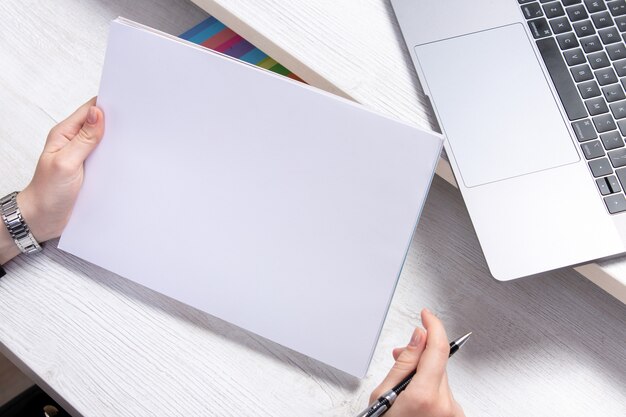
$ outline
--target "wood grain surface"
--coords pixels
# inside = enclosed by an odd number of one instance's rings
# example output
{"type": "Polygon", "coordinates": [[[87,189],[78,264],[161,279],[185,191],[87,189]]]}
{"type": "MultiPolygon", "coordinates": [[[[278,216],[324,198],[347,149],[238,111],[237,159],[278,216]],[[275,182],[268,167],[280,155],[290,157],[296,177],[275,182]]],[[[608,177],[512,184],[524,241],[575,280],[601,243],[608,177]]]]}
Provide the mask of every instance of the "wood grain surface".
{"type": "MultiPolygon", "coordinates": [[[[300,1],[286,0],[265,0],[257,1],[235,0],[192,0],[197,4],[217,17],[313,85],[350,98],[366,106],[424,128],[432,127],[433,119],[414,70],[391,6],[388,0],[347,0],[339,2],[332,0],[300,1]]],[[[626,257],[586,264],[576,270],[626,304],[626,257]]],[[[437,174],[452,184],[457,185],[448,162],[443,157],[437,168],[437,174]]]]}
{"type": "MultiPolygon", "coordinates": [[[[0,281],[0,350],[75,415],[94,416],[348,416],[358,412],[392,363],[391,348],[407,344],[413,326],[419,325],[419,310],[427,305],[444,320],[451,338],[473,330],[473,340],[450,362],[449,372],[454,394],[470,416],[623,416],[626,409],[626,306],[570,269],[507,283],[496,282],[489,275],[476,237],[458,191],[439,177],[434,183],[406,261],[368,376],[361,381],[117,276],[56,249],[56,242],[49,242],[41,255],[17,258],[6,266],[7,276],[0,281]]],[[[188,2],[169,0],[61,0],[50,2],[7,0],[0,3],[0,118],[0,194],[24,187],[30,178],[48,130],[96,92],[105,49],[108,22],[119,14],[176,35],[206,17],[205,13],[188,2]]],[[[255,25],[284,25],[284,36],[296,37],[293,24],[283,17],[271,22],[263,14],[255,25]]],[[[397,107],[381,92],[380,103],[392,115],[419,105],[410,99],[397,107]]],[[[356,99],[367,89],[364,80],[356,77],[351,81],[356,99]]],[[[268,12],[285,4],[265,1],[268,12]]],[[[383,83],[385,74],[364,73],[383,83]]],[[[320,60],[332,47],[321,44],[320,60]]],[[[316,7],[329,7],[329,3],[315,2],[316,7]]],[[[294,2],[303,8],[310,3],[294,2]]],[[[328,71],[342,71],[341,65],[328,71]]]]}

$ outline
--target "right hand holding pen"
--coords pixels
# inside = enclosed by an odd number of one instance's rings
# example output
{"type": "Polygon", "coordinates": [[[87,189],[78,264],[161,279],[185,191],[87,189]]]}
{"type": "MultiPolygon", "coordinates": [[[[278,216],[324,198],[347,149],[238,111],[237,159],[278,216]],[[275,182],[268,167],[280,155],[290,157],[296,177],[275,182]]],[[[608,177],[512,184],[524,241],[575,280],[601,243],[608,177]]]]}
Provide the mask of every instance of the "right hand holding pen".
{"type": "Polygon", "coordinates": [[[447,336],[443,325],[439,319],[425,308],[421,313],[422,321],[426,331],[420,328],[416,328],[407,347],[394,349],[393,354],[396,361],[386,378],[373,392],[370,397],[370,404],[412,372],[417,369],[415,376],[405,390],[400,394],[391,408],[385,413],[385,417],[464,417],[465,415],[461,407],[454,399],[448,383],[446,367],[450,350],[447,336]]]}

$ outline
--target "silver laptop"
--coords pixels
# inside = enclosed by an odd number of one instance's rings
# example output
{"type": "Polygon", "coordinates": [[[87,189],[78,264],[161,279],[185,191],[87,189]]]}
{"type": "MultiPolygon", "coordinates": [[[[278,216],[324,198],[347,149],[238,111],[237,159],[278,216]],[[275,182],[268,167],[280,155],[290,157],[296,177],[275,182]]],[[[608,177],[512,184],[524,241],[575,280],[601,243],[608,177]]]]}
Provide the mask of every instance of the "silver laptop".
{"type": "Polygon", "coordinates": [[[626,1],[580,0],[534,1],[524,0],[391,0],[425,93],[429,98],[446,141],[446,152],[467,206],[492,275],[499,280],[508,280],[626,252],[626,148],[623,143],[626,132],[626,1]]]}

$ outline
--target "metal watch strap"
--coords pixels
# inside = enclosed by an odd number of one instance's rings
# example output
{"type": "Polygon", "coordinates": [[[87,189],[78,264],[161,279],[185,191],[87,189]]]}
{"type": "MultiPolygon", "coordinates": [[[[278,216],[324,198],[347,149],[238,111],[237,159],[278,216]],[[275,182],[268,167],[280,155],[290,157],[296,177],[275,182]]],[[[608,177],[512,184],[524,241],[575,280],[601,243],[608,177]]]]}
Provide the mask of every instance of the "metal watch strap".
{"type": "Polygon", "coordinates": [[[0,199],[0,215],[11,236],[22,253],[30,254],[38,252],[42,250],[40,245],[30,231],[30,230],[23,218],[17,203],[16,198],[19,192],[14,192],[0,199]]]}

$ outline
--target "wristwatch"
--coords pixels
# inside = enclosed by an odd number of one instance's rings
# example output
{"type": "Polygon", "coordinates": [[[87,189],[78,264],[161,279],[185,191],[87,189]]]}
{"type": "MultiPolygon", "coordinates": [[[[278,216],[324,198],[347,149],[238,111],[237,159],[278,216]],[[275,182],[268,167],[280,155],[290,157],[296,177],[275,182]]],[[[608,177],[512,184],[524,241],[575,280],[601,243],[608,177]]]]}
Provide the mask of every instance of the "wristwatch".
{"type": "Polygon", "coordinates": [[[22,215],[17,203],[16,198],[19,192],[14,192],[0,199],[0,215],[11,236],[22,253],[31,254],[41,251],[42,249],[40,245],[32,234],[22,215]]]}

